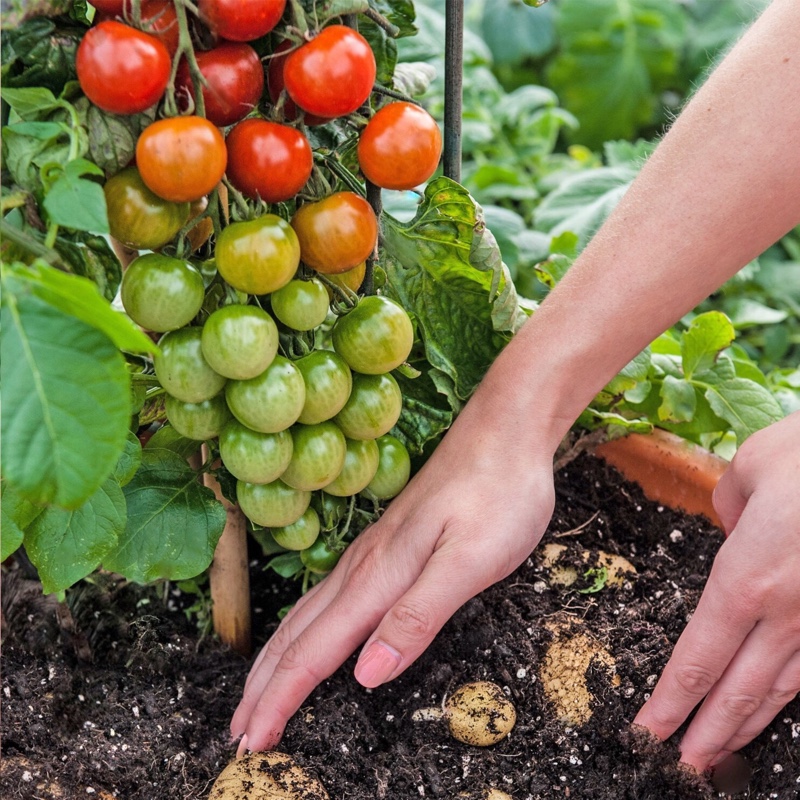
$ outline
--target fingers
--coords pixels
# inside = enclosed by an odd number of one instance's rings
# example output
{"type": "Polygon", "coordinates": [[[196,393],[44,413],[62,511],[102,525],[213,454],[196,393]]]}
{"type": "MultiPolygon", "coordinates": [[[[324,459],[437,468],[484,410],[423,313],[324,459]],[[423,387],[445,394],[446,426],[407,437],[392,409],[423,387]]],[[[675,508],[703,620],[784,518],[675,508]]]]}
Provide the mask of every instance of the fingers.
{"type": "Polygon", "coordinates": [[[720,479],[713,492],[712,501],[715,510],[721,521],[726,534],[730,534],[738,523],[747,503],[748,499],[741,490],[740,482],[736,470],[730,466],[720,479]]]}

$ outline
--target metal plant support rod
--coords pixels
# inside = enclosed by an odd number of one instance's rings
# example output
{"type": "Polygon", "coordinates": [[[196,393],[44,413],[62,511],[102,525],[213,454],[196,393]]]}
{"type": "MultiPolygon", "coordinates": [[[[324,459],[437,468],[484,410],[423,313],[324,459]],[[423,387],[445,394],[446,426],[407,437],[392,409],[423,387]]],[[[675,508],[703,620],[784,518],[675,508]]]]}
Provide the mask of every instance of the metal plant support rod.
{"type": "Polygon", "coordinates": [[[461,170],[461,141],[463,65],[464,0],[446,0],[445,71],[444,154],[443,161],[443,172],[445,176],[460,182],[461,170]]]}

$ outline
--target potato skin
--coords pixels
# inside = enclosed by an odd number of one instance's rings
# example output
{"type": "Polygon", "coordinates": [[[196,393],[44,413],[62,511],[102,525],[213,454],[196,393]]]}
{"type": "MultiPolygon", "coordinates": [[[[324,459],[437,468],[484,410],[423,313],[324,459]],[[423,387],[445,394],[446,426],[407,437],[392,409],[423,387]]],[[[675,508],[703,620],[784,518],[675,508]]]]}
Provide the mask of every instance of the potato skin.
{"type": "Polygon", "coordinates": [[[274,752],[252,753],[228,764],[218,777],[211,790],[208,800],[329,800],[329,796],[321,783],[286,754],[274,752]]]}
{"type": "Polygon", "coordinates": [[[449,730],[453,737],[466,744],[483,747],[495,744],[507,736],[515,725],[516,719],[516,709],[498,685],[487,681],[479,681],[462,685],[450,696],[445,705],[445,714],[449,730]]]}

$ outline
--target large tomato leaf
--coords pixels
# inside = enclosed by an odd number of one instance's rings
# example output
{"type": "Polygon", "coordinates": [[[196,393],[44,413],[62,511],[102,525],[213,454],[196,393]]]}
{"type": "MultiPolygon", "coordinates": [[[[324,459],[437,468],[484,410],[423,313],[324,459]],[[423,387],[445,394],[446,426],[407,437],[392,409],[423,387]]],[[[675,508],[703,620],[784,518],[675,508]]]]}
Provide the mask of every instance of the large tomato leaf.
{"type": "Polygon", "coordinates": [[[136,582],[144,583],[162,578],[177,580],[195,577],[209,566],[226,521],[226,512],[211,490],[201,485],[194,470],[175,452],[159,449],[145,449],[142,454],[141,466],[134,477],[124,488],[128,513],[127,524],[116,549],[104,559],[104,566],[136,582]]]}
{"type": "Polygon", "coordinates": [[[114,479],[109,479],[83,505],[71,511],[50,506],[43,510],[26,529],[24,541],[26,552],[37,569],[45,593],[60,591],[70,586],[94,570],[115,546],[124,529],[126,505],[122,491],[114,479]]]}
{"type": "Polygon", "coordinates": [[[84,503],[111,474],[124,447],[131,412],[129,376],[124,359],[112,341],[104,333],[35,294],[22,266],[15,270],[3,264],[2,281],[2,353],[4,392],[2,412],[2,465],[4,477],[28,500],[74,509],[84,503]]]}
{"type": "Polygon", "coordinates": [[[480,208],[462,186],[446,178],[439,178],[429,183],[416,216],[408,223],[399,222],[388,215],[383,215],[382,230],[385,249],[382,265],[387,275],[386,293],[396,299],[415,317],[427,360],[433,369],[430,376],[441,392],[446,393],[452,409],[456,412],[473,391],[496,356],[525,319],[525,313],[521,310],[513,283],[502,260],[494,238],[485,226],[480,208]]]}

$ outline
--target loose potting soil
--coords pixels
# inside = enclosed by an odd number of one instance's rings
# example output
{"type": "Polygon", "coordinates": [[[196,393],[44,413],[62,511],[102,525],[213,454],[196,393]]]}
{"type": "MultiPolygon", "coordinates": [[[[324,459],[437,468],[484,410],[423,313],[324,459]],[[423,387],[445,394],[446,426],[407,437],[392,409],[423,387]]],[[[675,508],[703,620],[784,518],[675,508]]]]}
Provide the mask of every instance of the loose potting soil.
{"type": "MultiPolygon", "coordinates": [[[[751,776],[734,796],[721,793],[707,779],[677,767],[677,736],[663,746],[631,729],[630,723],[651,690],[699,597],[722,535],[703,519],[688,517],[646,501],[638,489],[591,456],[582,456],[557,474],[558,505],[544,542],[566,545],[559,566],[572,565],[577,581],[567,588],[541,562],[540,548],[517,572],[463,607],[414,666],[393,682],[370,692],[352,679],[353,659],[315,691],[289,725],[281,748],[318,776],[334,800],[412,800],[430,798],[476,800],[495,787],[516,800],[672,800],[724,797],[789,800],[800,797],[800,701],[793,701],[743,753],[751,776]],[[469,747],[452,739],[440,723],[412,721],[415,709],[438,705],[463,682],[488,679],[502,686],[517,708],[518,722],[508,738],[490,748],[469,747]],[[597,555],[600,550],[625,556],[638,571],[613,588],[597,555]],[[577,713],[570,683],[577,675],[587,704],[577,713]],[[557,671],[565,652],[571,667],[557,671]]],[[[227,727],[251,663],[198,632],[195,616],[188,620],[172,587],[141,588],[103,574],[68,591],[65,605],[41,595],[40,586],[18,565],[5,573],[3,582],[2,749],[0,796],[5,800],[52,800],[86,798],[137,800],[194,800],[206,797],[215,778],[235,752],[227,727]]],[[[252,578],[258,644],[274,629],[277,610],[295,597],[296,587],[263,570],[264,559],[254,558],[252,578]]]]}

